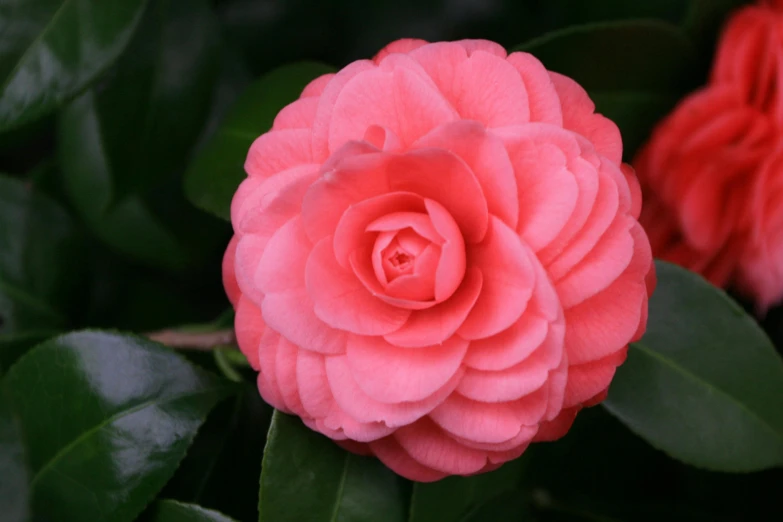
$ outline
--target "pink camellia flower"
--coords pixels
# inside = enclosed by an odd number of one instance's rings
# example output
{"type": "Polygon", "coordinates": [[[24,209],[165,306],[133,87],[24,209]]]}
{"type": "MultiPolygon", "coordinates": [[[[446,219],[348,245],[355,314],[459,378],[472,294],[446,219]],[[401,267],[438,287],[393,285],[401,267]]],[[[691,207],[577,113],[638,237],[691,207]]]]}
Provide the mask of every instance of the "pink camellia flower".
{"type": "Polygon", "coordinates": [[[783,149],[783,0],[764,0],[755,5],[745,6],[732,14],[721,36],[709,84],[687,97],[658,126],[634,162],[643,188],[645,204],[640,220],[649,236],[655,256],[678,264],[701,274],[717,286],[734,289],[754,301],[758,312],[762,313],[783,298],[783,149]]]}
{"type": "Polygon", "coordinates": [[[488,471],[521,454],[531,441],[556,439],[567,431],[578,409],[601,401],[629,343],[643,333],[653,276],[650,246],[637,218],[642,201],[631,168],[621,164],[621,139],[615,124],[596,114],[588,95],[572,80],[548,71],[530,54],[512,53],[487,40],[444,43],[404,40],[389,45],[372,61],[358,61],[308,84],[299,99],[279,112],[272,129],[254,142],[246,162],[247,177],[232,200],[234,235],[224,259],[224,283],[236,310],[236,330],[240,346],[259,375],[257,384],[265,400],[353,451],[375,455],[399,474],[421,482],[488,471]]]}
{"type": "Polygon", "coordinates": [[[716,286],[726,287],[732,284],[741,268],[740,257],[759,222],[752,213],[750,203],[759,166],[772,151],[776,138],[773,125],[760,111],[743,103],[741,91],[730,85],[708,87],[689,96],[659,125],[634,162],[642,184],[645,202],[640,220],[649,236],[655,256],[680,265],[701,274],[716,286]]]}
{"type": "Polygon", "coordinates": [[[783,124],[783,102],[781,90],[783,79],[783,0],[760,0],[757,5],[745,6],[732,14],[721,36],[711,75],[711,82],[715,84],[727,84],[735,86],[744,103],[774,117],[777,122],[783,124]]]}

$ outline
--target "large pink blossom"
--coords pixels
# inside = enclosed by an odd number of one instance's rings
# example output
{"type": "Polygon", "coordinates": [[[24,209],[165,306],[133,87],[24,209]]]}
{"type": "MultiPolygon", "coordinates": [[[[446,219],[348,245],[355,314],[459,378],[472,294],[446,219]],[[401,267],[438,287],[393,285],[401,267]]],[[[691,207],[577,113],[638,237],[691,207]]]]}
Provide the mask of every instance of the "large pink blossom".
{"type": "Polygon", "coordinates": [[[649,243],[637,220],[642,200],[631,168],[621,163],[622,144],[616,125],[596,113],[586,92],[569,78],[549,72],[530,54],[512,53],[489,41],[442,43],[404,40],[392,43],[372,61],[359,61],[310,83],[299,99],[279,112],[272,129],[254,142],[246,162],[247,177],[232,200],[233,237],[224,260],[225,285],[236,310],[236,329],[241,349],[259,373],[258,386],[265,400],[354,451],[375,455],[399,474],[421,482],[488,471],[520,455],[532,441],[559,438],[569,427],[579,408],[601,401],[629,343],[644,331],[653,275],[649,243]]]}

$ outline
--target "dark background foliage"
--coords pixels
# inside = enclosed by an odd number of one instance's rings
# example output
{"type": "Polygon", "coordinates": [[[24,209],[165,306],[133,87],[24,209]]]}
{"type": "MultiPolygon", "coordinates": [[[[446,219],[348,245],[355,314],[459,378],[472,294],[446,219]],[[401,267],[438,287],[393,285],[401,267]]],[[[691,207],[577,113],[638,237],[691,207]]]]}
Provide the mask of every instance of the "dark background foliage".
{"type": "MultiPolygon", "coordinates": [[[[375,54],[385,44],[402,36],[438,40],[483,38],[536,53],[548,68],[574,76],[589,90],[599,109],[621,125],[629,161],[654,124],[685,94],[705,81],[718,28],[737,0],[105,0],[0,0],[0,83],[0,145],[0,376],[29,348],[57,334],[91,327],[140,333],[179,325],[211,323],[229,308],[220,280],[220,259],[232,231],[225,219],[231,194],[243,175],[241,167],[247,145],[270,125],[274,114],[317,74],[375,54]],[[18,56],[33,40],[42,44],[56,59],[40,62],[22,96],[12,97],[18,56]],[[94,16],[82,27],[76,14],[87,5],[94,16]],[[102,52],[89,53],[79,42],[102,42],[102,52]]],[[[316,435],[289,426],[297,421],[278,416],[271,438],[300,437],[307,454],[270,453],[264,464],[277,471],[267,479],[281,481],[265,500],[262,479],[261,520],[286,521],[286,511],[308,495],[332,498],[331,479],[347,484],[330,520],[485,521],[783,521],[783,512],[776,497],[783,485],[780,469],[740,474],[708,472],[680,463],[635,436],[602,408],[581,413],[572,432],[562,442],[533,446],[521,460],[482,480],[450,479],[430,486],[411,485],[364,459],[350,457],[316,435]],[[307,458],[344,471],[342,475],[305,481],[307,458]]],[[[13,484],[7,479],[20,461],[42,459],[63,441],[29,424],[48,409],[66,408],[62,423],[75,431],[80,418],[98,414],[105,429],[118,429],[106,401],[90,414],[86,360],[104,357],[91,333],[37,347],[15,367],[0,397],[0,512],[12,522],[31,520],[130,521],[229,520],[192,505],[215,510],[240,521],[257,520],[262,453],[273,412],[257,395],[252,373],[240,368],[241,382],[216,385],[199,368],[222,374],[226,360],[204,353],[186,354],[194,366],[125,337],[106,358],[107,365],[131,365],[121,354],[133,347],[180,378],[176,414],[191,429],[164,453],[145,455],[162,472],[144,477],[147,490],[135,492],[121,510],[82,497],[78,486],[67,506],[47,497],[49,475],[13,484]],[[17,431],[28,444],[25,456],[18,455],[17,431]],[[40,489],[28,514],[27,488],[40,489]],[[69,401],[84,401],[84,411],[70,412],[69,401]],[[197,421],[217,403],[199,430],[197,421]]],[[[782,309],[772,309],[763,324],[779,350],[783,344],[782,309]]],[[[142,392],[111,404],[111,408],[139,408],[142,392]]],[[[103,448],[99,433],[86,437],[85,453],[103,448]]],[[[314,512],[293,520],[329,520],[314,512]]]]}

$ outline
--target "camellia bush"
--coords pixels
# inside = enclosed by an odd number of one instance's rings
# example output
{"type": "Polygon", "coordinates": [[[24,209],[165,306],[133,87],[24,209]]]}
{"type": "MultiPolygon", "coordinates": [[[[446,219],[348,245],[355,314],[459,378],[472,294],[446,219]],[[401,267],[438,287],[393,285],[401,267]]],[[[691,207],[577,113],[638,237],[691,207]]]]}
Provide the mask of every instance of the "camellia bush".
{"type": "Polygon", "coordinates": [[[454,522],[645,521],[768,522],[783,520],[783,358],[783,2],[776,0],[319,1],[309,0],[0,0],[0,519],[4,522],[454,522]]]}

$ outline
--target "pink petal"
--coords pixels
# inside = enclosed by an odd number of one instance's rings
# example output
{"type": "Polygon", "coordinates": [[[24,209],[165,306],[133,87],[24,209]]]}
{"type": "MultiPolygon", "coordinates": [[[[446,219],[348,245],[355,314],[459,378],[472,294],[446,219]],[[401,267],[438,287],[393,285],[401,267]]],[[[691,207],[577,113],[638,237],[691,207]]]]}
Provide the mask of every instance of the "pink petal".
{"type": "Polygon", "coordinates": [[[237,284],[243,294],[257,305],[260,305],[264,298],[264,295],[255,283],[255,274],[260,260],[266,247],[267,242],[267,238],[261,236],[251,235],[240,236],[236,246],[234,267],[237,284]]]}
{"type": "Polygon", "coordinates": [[[491,128],[530,122],[530,113],[527,91],[517,70],[502,57],[480,50],[474,50],[468,59],[460,63],[455,75],[452,96],[448,98],[463,119],[477,121],[491,128]]]}
{"type": "Polygon", "coordinates": [[[440,472],[426,466],[413,459],[400,445],[393,437],[386,437],[386,438],[371,442],[370,446],[374,454],[388,467],[396,473],[410,480],[426,483],[436,481],[446,477],[449,473],[440,472]]]}
{"type": "Polygon", "coordinates": [[[329,387],[325,367],[325,355],[307,350],[301,350],[298,355],[296,373],[301,403],[307,415],[314,419],[323,419],[334,414],[337,408],[329,387]]]}
{"type": "Polygon", "coordinates": [[[626,349],[621,349],[616,353],[599,360],[582,364],[570,366],[564,401],[564,407],[568,408],[585,402],[608,389],[618,366],[623,363],[626,357],[626,349]]]}
{"type": "Polygon", "coordinates": [[[558,366],[562,358],[562,340],[558,343],[544,343],[525,360],[513,367],[499,371],[485,371],[468,368],[463,379],[457,389],[458,393],[470,399],[483,402],[502,402],[513,401],[540,389],[548,380],[550,371],[558,366]]]}
{"type": "Polygon", "coordinates": [[[265,179],[254,177],[246,177],[240,184],[232,199],[230,210],[232,226],[233,225],[236,233],[237,230],[237,226],[243,217],[240,211],[244,205],[245,201],[254,194],[265,181],[265,179]]]}
{"type": "Polygon", "coordinates": [[[565,310],[567,328],[565,342],[570,364],[580,364],[606,357],[624,347],[634,336],[638,329],[641,319],[642,302],[648,298],[645,280],[652,263],[652,256],[643,235],[643,231],[632,229],[632,233],[638,238],[633,258],[627,269],[619,278],[603,291],[575,306],[565,310]]]}
{"type": "Polygon", "coordinates": [[[277,115],[274,120],[272,130],[297,129],[310,129],[314,123],[318,102],[318,97],[305,97],[295,101],[283,108],[277,115]]]}
{"type": "Polygon", "coordinates": [[[360,73],[347,82],[335,101],[331,117],[328,140],[329,151],[334,151],[348,141],[361,139],[369,125],[379,125],[385,127],[398,136],[403,144],[408,145],[434,128],[444,123],[458,118],[457,114],[432,83],[427,81],[408,67],[396,67],[391,70],[377,69],[360,73]]]}
{"type": "Polygon", "coordinates": [[[506,50],[500,45],[492,41],[481,39],[465,39],[454,42],[462,47],[467,51],[468,55],[472,55],[476,51],[481,51],[486,52],[498,57],[503,58],[507,56],[506,50]]]}
{"type": "Polygon", "coordinates": [[[548,72],[541,62],[529,53],[515,52],[507,56],[507,61],[514,67],[520,75],[526,88],[530,110],[530,121],[548,123],[559,126],[563,126],[561,103],[548,72]]]}
{"type": "Polygon", "coordinates": [[[299,397],[298,386],[296,375],[296,366],[299,349],[284,338],[280,337],[277,349],[276,360],[275,364],[277,383],[279,388],[284,402],[288,410],[300,416],[305,412],[299,397]]]}
{"type": "Polygon", "coordinates": [[[559,439],[565,435],[571,427],[578,412],[582,408],[576,407],[574,408],[564,409],[556,418],[550,421],[542,423],[537,434],[533,440],[535,442],[553,441],[559,439]]]}
{"type": "Polygon", "coordinates": [[[569,168],[579,187],[577,201],[574,210],[556,238],[544,248],[537,252],[538,257],[552,278],[556,279],[561,272],[553,271],[552,264],[555,259],[562,254],[572,263],[574,259],[580,259],[589,249],[590,241],[594,243],[611,222],[617,207],[611,202],[618,199],[616,186],[611,185],[609,190],[605,190],[599,195],[600,182],[606,182],[605,177],[597,175],[594,166],[582,157],[575,159],[569,168]],[[598,201],[600,195],[602,202],[598,201]]]}
{"type": "Polygon", "coordinates": [[[326,83],[320,96],[316,117],[312,129],[312,150],[314,159],[319,162],[323,162],[329,157],[331,152],[328,146],[328,140],[330,133],[335,103],[347,83],[362,72],[372,70],[377,67],[370,60],[360,60],[351,63],[339,71],[326,83]]]}
{"type": "Polygon", "coordinates": [[[633,238],[629,233],[632,223],[630,217],[619,215],[592,250],[575,266],[565,276],[555,283],[563,308],[574,306],[596,294],[608,286],[623,273],[629,264],[633,256],[635,244],[633,238]]]}
{"type": "Polygon", "coordinates": [[[392,306],[372,295],[352,272],[344,270],[337,262],[334,256],[331,238],[325,238],[316,244],[308,260],[305,273],[307,290],[313,301],[315,314],[324,322],[334,328],[362,335],[383,335],[398,330],[406,321],[411,311],[392,306]]]}
{"type": "Polygon", "coordinates": [[[272,130],[262,135],[254,141],[248,153],[245,164],[245,169],[248,175],[265,178],[297,166],[314,163],[311,146],[311,131],[307,129],[288,129],[284,130],[272,130]]]}
{"type": "Polygon", "coordinates": [[[409,227],[422,237],[427,239],[435,244],[442,245],[445,239],[440,236],[434,227],[428,214],[424,213],[404,212],[394,212],[379,218],[367,226],[367,231],[375,231],[379,232],[392,231],[397,231],[409,227]]]}
{"type": "Polygon", "coordinates": [[[450,433],[445,433],[450,437],[466,447],[487,452],[490,461],[503,462],[517,457],[506,457],[504,454],[514,453],[518,456],[529,444],[538,431],[538,425],[532,426],[522,426],[518,434],[514,438],[498,443],[483,443],[458,437],[450,433]]]}
{"type": "Polygon", "coordinates": [[[471,121],[458,121],[438,128],[416,142],[414,148],[434,148],[445,149],[461,158],[470,168],[479,182],[487,200],[488,211],[501,219],[512,228],[516,228],[519,215],[519,207],[514,169],[501,140],[488,132],[479,123],[471,121]]]}
{"type": "Polygon", "coordinates": [[[569,169],[569,156],[578,154],[578,148],[573,138],[562,135],[566,132],[556,127],[542,124],[530,124],[526,126],[503,129],[498,131],[504,142],[515,172],[519,205],[519,224],[517,229],[521,236],[533,251],[537,252],[553,241],[559,234],[573,213],[579,199],[580,187],[569,169]]]}
{"type": "Polygon", "coordinates": [[[446,384],[457,373],[469,343],[457,337],[452,337],[440,345],[430,346],[420,350],[411,350],[390,345],[381,338],[351,335],[348,340],[346,355],[351,372],[359,387],[370,397],[383,403],[394,403],[418,401],[424,400],[446,384]]]}
{"type": "Polygon", "coordinates": [[[396,215],[414,213],[423,214],[424,202],[420,195],[408,192],[392,192],[367,199],[349,207],[339,220],[334,233],[334,254],[337,261],[343,268],[350,268],[350,256],[354,251],[368,246],[368,241],[376,234],[368,233],[368,229],[377,219],[392,213],[396,215]]]}
{"type": "Polygon", "coordinates": [[[444,240],[441,246],[437,269],[434,274],[435,278],[434,292],[435,300],[441,302],[451,296],[456,290],[464,278],[466,267],[466,256],[464,240],[457,225],[445,208],[435,201],[427,198],[425,205],[434,228],[444,240]]]}
{"type": "Polygon", "coordinates": [[[364,133],[363,140],[373,145],[384,152],[399,152],[402,148],[402,143],[399,137],[390,130],[388,128],[377,125],[371,125],[364,133]]]}
{"type": "Polygon", "coordinates": [[[334,73],[329,73],[320,76],[311,81],[303,90],[301,94],[301,98],[316,97],[322,95],[326,87],[335,75],[334,73]]]}
{"type": "Polygon", "coordinates": [[[247,298],[241,297],[236,305],[235,326],[235,332],[238,345],[252,367],[258,372],[260,366],[259,359],[259,349],[261,338],[266,328],[263,318],[261,310],[247,298]]]}
{"type": "Polygon", "coordinates": [[[241,294],[236,278],[235,269],[235,255],[239,237],[235,235],[231,239],[224,254],[222,262],[222,276],[224,288],[227,296],[232,305],[236,307],[241,294]]]}
{"type": "Polygon", "coordinates": [[[471,449],[459,444],[442,432],[437,425],[425,418],[416,423],[400,428],[393,436],[404,450],[415,460],[427,467],[450,474],[461,475],[467,475],[477,472],[486,465],[486,455],[483,451],[471,449]]]}
{"type": "Polygon", "coordinates": [[[303,165],[288,170],[266,179],[250,194],[245,198],[236,210],[232,207],[232,219],[234,226],[239,232],[260,234],[269,237],[281,226],[301,212],[304,196],[309,186],[317,179],[319,165],[303,165]]]}
{"type": "Polygon", "coordinates": [[[411,52],[409,56],[420,64],[435,84],[440,92],[448,99],[453,99],[455,96],[454,92],[455,80],[460,64],[468,59],[468,53],[466,47],[456,42],[436,42],[419,48],[411,52]]]}
{"type": "Polygon", "coordinates": [[[281,393],[277,380],[276,362],[278,346],[280,339],[280,335],[272,329],[267,328],[262,335],[260,342],[258,351],[259,365],[259,372],[257,381],[260,394],[265,401],[275,408],[287,413],[291,413],[286,406],[281,393]]]}
{"type": "Polygon", "coordinates": [[[484,403],[470,400],[458,394],[453,394],[430,413],[429,417],[439,426],[448,432],[464,439],[482,443],[501,443],[514,438],[518,435],[523,426],[510,403],[484,403]]]}
{"type": "Polygon", "coordinates": [[[471,340],[489,337],[507,329],[519,319],[526,307],[536,283],[535,272],[531,262],[532,255],[514,231],[497,218],[492,216],[486,237],[482,243],[472,248],[469,256],[473,265],[482,271],[483,279],[483,288],[475,305],[463,324],[457,331],[460,336],[471,340]]]}
{"type": "Polygon", "coordinates": [[[367,443],[359,443],[354,441],[346,440],[341,440],[339,441],[335,441],[337,445],[348,451],[361,456],[373,456],[372,451],[367,443]]]}
{"type": "Polygon", "coordinates": [[[438,149],[417,149],[403,155],[394,156],[388,163],[388,177],[391,190],[412,192],[439,203],[447,210],[458,225],[468,243],[481,241],[486,231],[488,216],[487,203],[479,182],[465,163],[456,156],[444,150],[438,149]]]}
{"type": "Polygon", "coordinates": [[[520,319],[508,328],[493,336],[471,342],[471,346],[465,359],[465,364],[469,367],[484,371],[499,371],[513,367],[525,361],[546,339],[549,328],[549,322],[537,314],[531,313],[524,313],[520,319]]]}
{"type": "Polygon", "coordinates": [[[411,310],[420,310],[429,308],[437,304],[434,300],[424,301],[420,301],[398,298],[387,295],[387,291],[380,281],[383,280],[376,275],[371,258],[373,254],[366,250],[356,250],[351,257],[351,267],[355,276],[367,290],[375,297],[391,306],[402,309],[411,310]]]}
{"type": "Polygon", "coordinates": [[[641,213],[642,203],[642,194],[639,179],[631,166],[627,164],[622,164],[621,168],[624,176],[629,186],[629,190],[631,199],[630,215],[635,219],[639,219],[641,213]]]}
{"type": "Polygon", "coordinates": [[[563,124],[566,129],[574,131],[591,141],[599,153],[618,165],[622,162],[622,142],[619,130],[613,122],[599,114],[594,114],[595,106],[584,89],[572,79],[551,71],[551,79],[560,99],[563,112],[563,124]]]}
{"type": "Polygon", "coordinates": [[[345,353],[346,336],[344,332],[332,328],[318,318],[313,311],[314,304],[306,291],[301,290],[270,294],[265,296],[261,307],[265,321],[270,328],[279,332],[291,342],[304,349],[326,354],[334,354],[345,353]]]}
{"type": "Polygon", "coordinates": [[[446,301],[425,310],[418,310],[412,313],[406,324],[396,331],[385,335],[384,339],[394,345],[407,348],[414,347],[424,347],[442,342],[451,337],[463,322],[474,305],[481,291],[483,278],[480,271],[474,268],[467,271],[466,275],[461,285],[453,295],[446,301]]]}
{"type": "Polygon", "coordinates": [[[398,427],[410,424],[430,412],[451,394],[464,373],[460,369],[444,386],[422,401],[393,404],[382,403],[371,398],[360,388],[354,377],[346,356],[334,356],[326,358],[326,368],[329,384],[337,404],[346,414],[361,423],[382,422],[391,427],[398,427]]]}
{"type": "MultiPolygon", "coordinates": [[[[598,182],[598,189],[595,200],[586,221],[579,231],[575,233],[557,256],[553,259],[549,252],[542,253],[541,257],[552,280],[558,281],[586,256],[595,249],[597,244],[616,218],[619,210],[619,192],[617,186],[608,174],[600,172],[595,177],[598,182]]],[[[618,224],[621,228],[623,224],[618,224]]]]}
{"type": "Polygon", "coordinates": [[[330,166],[324,165],[324,174],[310,186],[305,195],[301,207],[301,211],[308,237],[315,243],[327,236],[333,235],[338,223],[347,209],[354,204],[390,192],[386,171],[388,155],[376,152],[372,154],[368,144],[349,144],[341,150],[343,159],[330,166]]]}
{"type": "MultiPolygon", "coordinates": [[[[561,352],[561,359],[557,367],[550,371],[548,383],[549,393],[548,400],[549,402],[547,410],[544,416],[544,421],[551,421],[558,415],[563,408],[567,383],[569,375],[569,368],[566,350],[563,348],[561,352]]],[[[558,342],[562,347],[563,344],[563,336],[561,332],[558,342]]]]}
{"type": "Polygon", "coordinates": [[[391,54],[398,53],[407,54],[418,48],[429,44],[425,40],[413,38],[403,38],[390,43],[380,50],[373,59],[375,63],[379,63],[387,56],[391,54]]]}
{"type": "Polygon", "coordinates": [[[297,363],[297,378],[301,402],[307,414],[315,420],[316,429],[331,437],[343,437],[347,436],[354,440],[365,442],[385,437],[395,430],[380,423],[359,423],[340,410],[333,398],[326,373],[325,360],[323,355],[303,350],[299,352],[297,363]]]}
{"type": "Polygon", "coordinates": [[[305,233],[300,217],[295,217],[280,228],[269,240],[256,270],[255,283],[263,293],[272,293],[305,288],[305,266],[312,247],[305,233]]]}
{"type": "Polygon", "coordinates": [[[435,299],[435,272],[441,255],[440,248],[430,243],[424,250],[417,255],[413,273],[408,275],[401,275],[388,284],[385,291],[390,297],[412,301],[420,301],[430,303],[435,299]]]}

